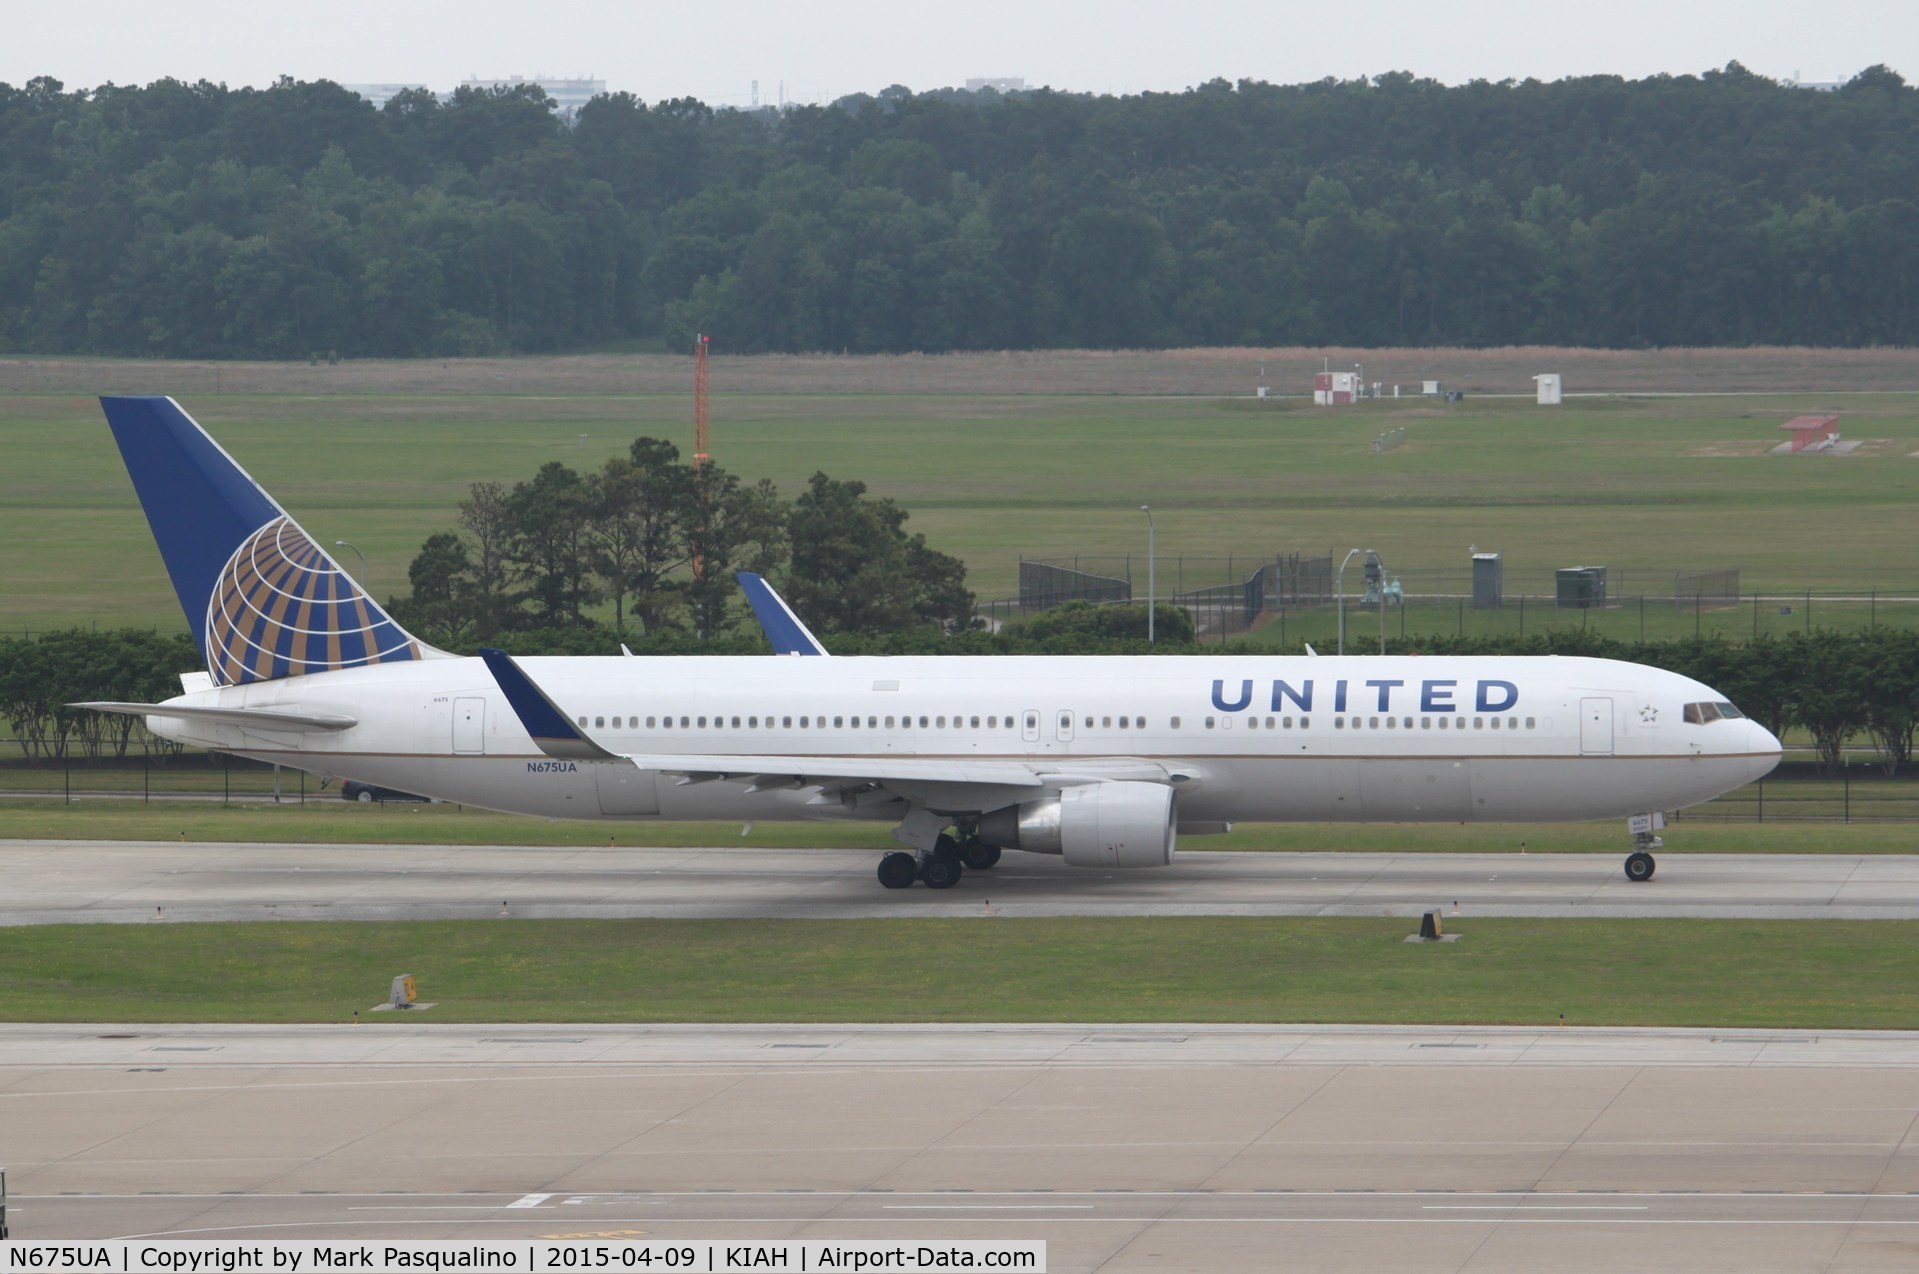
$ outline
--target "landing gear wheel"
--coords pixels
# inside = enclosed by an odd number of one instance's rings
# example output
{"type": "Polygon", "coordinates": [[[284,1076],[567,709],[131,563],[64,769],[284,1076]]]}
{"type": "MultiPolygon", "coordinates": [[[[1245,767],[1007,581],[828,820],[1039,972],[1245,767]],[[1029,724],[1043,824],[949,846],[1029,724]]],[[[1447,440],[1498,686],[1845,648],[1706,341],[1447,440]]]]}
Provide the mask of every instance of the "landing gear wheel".
{"type": "Polygon", "coordinates": [[[375,799],[371,791],[363,788],[358,793],[355,798],[356,802],[361,803],[370,803],[375,799]]]}
{"type": "Polygon", "coordinates": [[[1627,879],[1636,882],[1643,882],[1652,879],[1656,869],[1656,863],[1652,855],[1643,851],[1635,851],[1626,858],[1624,868],[1627,879]]]}
{"type": "Polygon", "coordinates": [[[919,867],[920,877],[928,888],[940,890],[951,888],[958,883],[963,873],[961,861],[956,854],[950,855],[935,853],[926,857],[919,867]]]}
{"type": "Polygon", "coordinates": [[[880,884],[889,889],[911,888],[918,876],[918,863],[913,855],[902,852],[892,852],[884,855],[878,864],[877,875],[880,884]]]}
{"type": "Polygon", "coordinates": [[[990,846],[975,840],[962,845],[960,852],[960,860],[968,870],[983,870],[992,868],[1001,859],[1002,849],[998,846],[990,846]]]}

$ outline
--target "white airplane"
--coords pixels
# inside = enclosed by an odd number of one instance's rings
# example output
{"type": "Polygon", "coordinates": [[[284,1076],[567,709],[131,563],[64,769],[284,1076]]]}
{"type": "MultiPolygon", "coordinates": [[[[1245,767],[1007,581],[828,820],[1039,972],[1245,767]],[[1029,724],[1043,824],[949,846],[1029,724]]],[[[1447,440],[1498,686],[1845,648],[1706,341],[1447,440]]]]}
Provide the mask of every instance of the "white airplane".
{"type": "Polygon", "coordinates": [[[1499,822],[1627,818],[1634,845],[1625,874],[1650,880],[1661,812],[1707,800],[1765,775],[1780,758],[1780,741],[1704,684],[1664,670],[1611,660],[1554,657],[832,657],[757,576],[742,581],[777,650],[806,658],[451,656],[411,637],[169,397],[103,398],[102,403],[208,668],[182,675],[184,694],[159,704],[93,703],[80,706],[143,716],[154,734],[195,746],[513,813],[588,820],[879,819],[907,849],[883,855],[877,873],[883,886],[948,888],[1010,849],[1061,855],[1069,865],[1108,868],[1170,865],[1178,836],[1221,832],[1237,821],[1499,822]]]}

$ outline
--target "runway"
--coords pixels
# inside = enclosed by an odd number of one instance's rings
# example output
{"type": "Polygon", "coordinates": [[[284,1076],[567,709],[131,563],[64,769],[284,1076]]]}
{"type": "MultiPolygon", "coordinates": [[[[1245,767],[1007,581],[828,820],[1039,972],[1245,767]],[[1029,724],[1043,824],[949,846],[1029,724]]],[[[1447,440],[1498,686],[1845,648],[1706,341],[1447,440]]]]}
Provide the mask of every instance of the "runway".
{"type": "Polygon", "coordinates": [[[513,1027],[396,1023],[362,1027],[0,1027],[0,1146],[11,1171],[14,1237],[487,1238],[630,1234],[666,1238],[1040,1238],[1056,1271],[1212,1270],[1885,1269],[1919,1265],[1919,1033],[1178,1026],[513,1027]]]}
{"type": "Polygon", "coordinates": [[[0,841],[0,924],[488,918],[836,918],[1095,915],[1413,916],[1435,908],[1471,916],[1919,919],[1919,856],[1661,854],[1658,874],[1649,883],[1628,883],[1621,870],[1622,854],[1181,853],[1169,868],[1129,872],[1074,869],[1048,856],[1008,853],[995,870],[968,873],[953,890],[884,890],[875,881],[873,851],[696,848],[684,849],[0,841]]]}

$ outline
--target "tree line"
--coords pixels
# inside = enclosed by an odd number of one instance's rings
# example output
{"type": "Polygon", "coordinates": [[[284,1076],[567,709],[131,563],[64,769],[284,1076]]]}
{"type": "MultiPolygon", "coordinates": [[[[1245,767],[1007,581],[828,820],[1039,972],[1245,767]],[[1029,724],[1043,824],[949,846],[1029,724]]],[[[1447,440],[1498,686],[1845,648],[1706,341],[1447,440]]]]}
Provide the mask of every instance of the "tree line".
{"type": "MultiPolygon", "coordinates": [[[[1919,726],[1919,632],[1879,628],[1861,633],[1823,630],[1735,643],[1712,637],[1629,645],[1570,629],[1520,639],[1428,637],[1393,643],[1394,653],[1459,654],[1577,654],[1631,660],[1690,676],[1714,688],[1777,736],[1803,730],[1812,740],[1821,768],[1829,773],[1843,764],[1847,747],[1870,745],[1888,775],[1910,767],[1919,726]]],[[[179,693],[178,673],[203,666],[189,636],[133,631],[99,633],[75,628],[30,639],[0,638],[0,710],[27,757],[124,756],[131,742],[147,737],[137,718],[74,711],[64,705],[85,700],[157,701],[179,693]]],[[[1144,607],[1099,607],[1076,602],[1040,617],[1045,622],[947,633],[926,624],[884,634],[840,633],[830,644],[835,654],[1193,654],[1198,652],[1186,612],[1164,603],[1157,612],[1158,643],[1147,645],[1144,607]]],[[[575,627],[511,629],[496,640],[519,654],[618,654],[622,641],[616,629],[575,627]]],[[[770,649],[758,632],[738,629],[705,642],[682,628],[626,637],[637,655],[716,653],[757,657],[770,649]]],[[[1227,655],[1272,653],[1242,644],[1219,647],[1208,643],[1203,650],[1227,655]]],[[[478,642],[470,635],[452,648],[470,654],[478,642]]]]}
{"type": "Polygon", "coordinates": [[[173,80],[72,91],[49,77],[0,88],[0,351],[255,358],[461,355],[570,349],[644,339],[679,348],[703,330],[729,351],[884,351],[1209,345],[1879,345],[1919,341],[1919,93],[1881,66],[1830,92],[1805,92],[1732,65],[1703,75],[1443,85],[1405,73],[1295,85],[1214,81],[1184,92],[1131,96],[890,88],[824,105],[747,111],[605,94],[564,118],[535,86],[399,94],[380,109],[332,82],[283,80],[262,90],[173,80]]]}
{"type": "Polygon", "coordinates": [[[965,586],[965,564],[904,530],[909,514],[889,498],[870,498],[863,482],[837,480],[817,471],[797,498],[786,502],[769,479],[749,485],[714,463],[686,464],[671,442],[643,436],[599,469],[583,474],[556,460],[512,487],[496,481],[474,483],[459,507],[457,528],[433,534],[409,566],[410,594],[389,603],[395,618],[435,644],[457,646],[520,630],[592,629],[610,605],[615,635],[690,632],[708,642],[735,629],[746,614],[735,571],[780,576],[787,599],[822,632],[873,634],[922,628],[943,633],[972,623],[975,597],[965,586]]]}

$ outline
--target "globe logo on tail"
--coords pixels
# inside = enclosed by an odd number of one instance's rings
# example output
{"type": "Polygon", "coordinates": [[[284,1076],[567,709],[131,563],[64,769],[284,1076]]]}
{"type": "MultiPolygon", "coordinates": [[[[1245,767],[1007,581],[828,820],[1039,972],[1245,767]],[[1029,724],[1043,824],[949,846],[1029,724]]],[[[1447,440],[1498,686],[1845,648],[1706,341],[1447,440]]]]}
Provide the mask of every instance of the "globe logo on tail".
{"type": "Polygon", "coordinates": [[[217,685],[243,684],[379,663],[421,659],[421,648],[290,518],[282,516],[263,525],[241,543],[222,570],[211,595],[206,623],[208,667],[217,685]]]}

